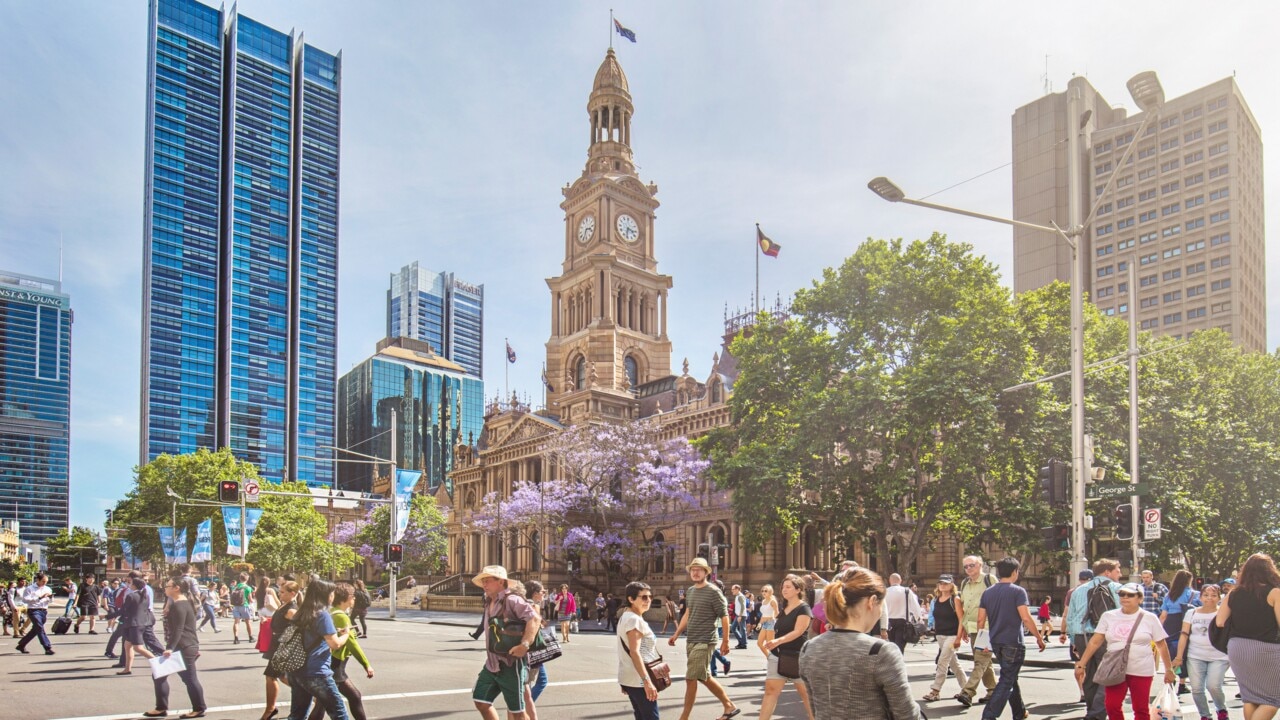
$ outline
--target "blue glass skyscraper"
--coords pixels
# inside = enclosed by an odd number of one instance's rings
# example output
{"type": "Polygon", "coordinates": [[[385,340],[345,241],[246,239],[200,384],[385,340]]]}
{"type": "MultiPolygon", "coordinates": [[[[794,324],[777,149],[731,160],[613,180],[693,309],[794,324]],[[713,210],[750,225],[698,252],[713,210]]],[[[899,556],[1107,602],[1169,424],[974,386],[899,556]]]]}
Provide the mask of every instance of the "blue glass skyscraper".
{"type": "Polygon", "coordinates": [[[141,418],[141,461],[203,448],[230,447],[237,456],[256,464],[266,478],[329,486],[335,481],[331,453],[334,421],[341,59],[250,18],[190,0],[151,0],[148,67],[141,418]]]}
{"type": "Polygon", "coordinates": [[[68,296],[61,292],[60,282],[0,271],[0,518],[19,520],[22,541],[43,542],[69,524],[69,449],[71,329],[73,317],[68,296]]]}
{"type": "Polygon", "coordinates": [[[435,272],[421,269],[415,261],[392,275],[387,297],[387,338],[406,337],[430,343],[435,352],[463,367],[467,373],[478,378],[483,378],[483,346],[484,286],[465,282],[450,272],[435,272]]]}

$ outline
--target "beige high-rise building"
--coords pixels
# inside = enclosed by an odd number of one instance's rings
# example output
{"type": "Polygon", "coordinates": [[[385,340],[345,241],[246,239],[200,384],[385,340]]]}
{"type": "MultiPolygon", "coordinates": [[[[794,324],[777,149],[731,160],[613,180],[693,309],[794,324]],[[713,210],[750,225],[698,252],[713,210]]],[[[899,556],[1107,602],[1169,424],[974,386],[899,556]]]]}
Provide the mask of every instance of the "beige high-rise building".
{"type": "MultiPolygon", "coordinates": [[[[1128,116],[1124,108],[1113,108],[1083,77],[1072,78],[1066,92],[1047,95],[1014,111],[1012,119],[1013,157],[1013,213],[1016,220],[1067,226],[1067,93],[1080,88],[1088,142],[1081,144],[1084,217],[1099,208],[1084,235],[1085,269],[1082,286],[1104,314],[1122,316],[1136,310],[1141,329],[1180,338],[1206,328],[1223,328],[1244,350],[1266,351],[1266,316],[1262,152],[1259,127],[1232,77],[1166,101],[1141,138],[1134,137],[1143,115],[1128,116]],[[1101,194],[1128,143],[1139,143],[1109,191],[1101,194]],[[1128,264],[1136,264],[1137,292],[1128,288],[1128,264]]],[[[1062,240],[1047,233],[1016,227],[1014,234],[1014,290],[1021,293],[1070,276],[1070,254],[1062,240]]]]}

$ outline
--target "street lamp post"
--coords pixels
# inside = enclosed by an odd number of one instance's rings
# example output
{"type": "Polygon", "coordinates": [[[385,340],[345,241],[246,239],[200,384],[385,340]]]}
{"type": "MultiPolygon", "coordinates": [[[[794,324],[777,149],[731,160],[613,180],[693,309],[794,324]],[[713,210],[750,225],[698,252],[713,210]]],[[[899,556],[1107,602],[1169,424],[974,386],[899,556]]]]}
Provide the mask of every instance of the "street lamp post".
{"type": "MultiPolygon", "coordinates": [[[[1080,246],[1086,228],[1092,221],[1100,202],[1095,202],[1093,211],[1083,221],[1083,175],[1081,147],[1082,136],[1088,148],[1091,113],[1082,113],[1079,88],[1070,88],[1068,98],[1068,126],[1067,149],[1068,177],[1068,226],[1065,230],[1056,223],[1045,225],[1010,219],[908,198],[898,186],[885,177],[877,177],[868,183],[868,188],[883,199],[1010,225],[1057,234],[1071,250],[1070,285],[1070,339],[1072,487],[1071,575],[1075,576],[1088,565],[1085,541],[1085,507],[1086,479],[1092,469],[1085,467],[1084,397],[1083,256],[1080,246]]],[[[1127,85],[1133,99],[1146,114],[1097,199],[1101,199],[1113,186],[1120,169],[1124,168],[1135,147],[1164,101],[1163,91],[1154,72],[1143,72],[1130,79],[1127,85]]],[[[1132,300],[1137,289],[1130,285],[1130,314],[1137,312],[1132,300]]]]}

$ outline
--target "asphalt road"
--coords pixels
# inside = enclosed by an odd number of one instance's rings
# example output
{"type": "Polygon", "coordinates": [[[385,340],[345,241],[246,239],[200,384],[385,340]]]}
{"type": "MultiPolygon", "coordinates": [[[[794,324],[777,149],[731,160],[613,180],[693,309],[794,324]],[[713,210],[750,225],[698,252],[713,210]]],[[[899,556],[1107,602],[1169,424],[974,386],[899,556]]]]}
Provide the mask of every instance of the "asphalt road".
{"type": "MultiPolygon", "coordinates": [[[[471,687],[484,658],[480,642],[470,640],[463,626],[416,620],[370,621],[371,636],[360,641],[373,662],[375,678],[355,676],[370,718],[395,720],[478,717],[470,700],[471,687]]],[[[110,661],[102,656],[107,635],[54,637],[56,655],[44,656],[35,645],[30,655],[19,655],[7,641],[0,649],[0,716],[12,720],[135,718],[153,707],[152,681],[141,666],[132,676],[116,677],[110,661]]],[[[573,636],[564,656],[548,665],[551,683],[539,701],[539,715],[546,720],[628,718],[631,710],[616,683],[616,641],[610,633],[584,633],[573,636]]],[[[264,699],[261,657],[248,644],[233,645],[227,628],[221,634],[203,633],[199,670],[210,711],[207,717],[250,720],[261,716],[264,699]]],[[[1068,669],[1056,667],[1027,667],[1020,682],[1032,716],[1052,720],[1082,716],[1076,687],[1068,669]]],[[[731,652],[732,672],[724,680],[731,697],[743,709],[742,718],[756,717],[763,690],[764,658],[753,648],[731,652]]],[[[906,657],[915,697],[923,697],[933,676],[934,643],[907,648],[906,657]]],[[[979,718],[981,705],[966,710],[950,699],[927,705],[929,718],[979,718]]],[[[660,705],[663,718],[679,718],[684,683],[664,691],[660,705]]],[[[787,688],[775,717],[786,720],[806,717],[793,690],[787,688]]],[[[692,720],[710,720],[720,714],[720,705],[703,689],[692,720]]],[[[189,709],[184,687],[175,678],[171,683],[170,718],[189,709]]],[[[667,655],[676,675],[684,673],[683,640],[667,655]]],[[[1065,660],[1066,651],[1056,646],[1040,656],[1032,646],[1028,659],[1065,660]]],[[[279,720],[288,716],[288,689],[282,691],[279,720]]],[[[959,691],[954,678],[942,689],[945,698],[959,691]]],[[[1196,717],[1188,697],[1184,696],[1186,714],[1196,717]]]]}

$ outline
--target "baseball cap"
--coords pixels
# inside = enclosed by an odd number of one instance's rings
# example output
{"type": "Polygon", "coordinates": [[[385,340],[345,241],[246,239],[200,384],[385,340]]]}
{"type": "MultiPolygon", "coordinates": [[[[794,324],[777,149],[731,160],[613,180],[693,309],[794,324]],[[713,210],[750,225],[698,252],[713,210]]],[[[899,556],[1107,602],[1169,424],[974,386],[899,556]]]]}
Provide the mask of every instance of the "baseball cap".
{"type": "Polygon", "coordinates": [[[950,574],[940,574],[938,581],[940,583],[945,583],[950,584],[954,582],[954,577],[950,574]]]}
{"type": "Polygon", "coordinates": [[[1238,582],[1233,578],[1225,578],[1221,584],[1226,585],[1234,585],[1238,582]]]}
{"type": "Polygon", "coordinates": [[[1081,581],[1091,580],[1094,576],[1093,570],[1085,569],[1080,571],[1077,578],[1081,581]]]}
{"type": "Polygon", "coordinates": [[[1145,587],[1140,583],[1127,583],[1118,588],[1117,593],[1126,593],[1135,594],[1141,597],[1145,595],[1145,587]]]}

